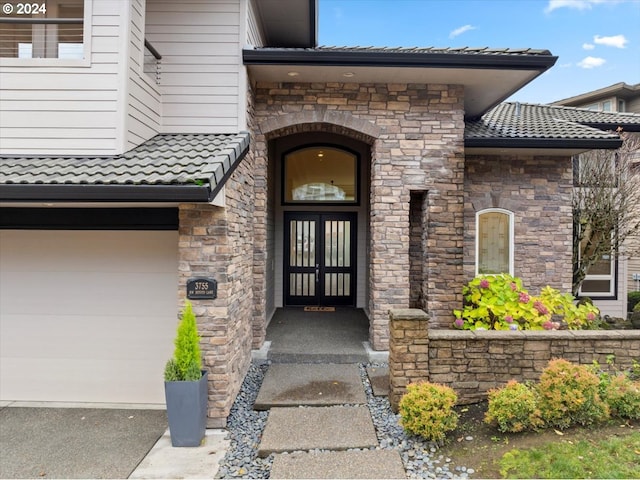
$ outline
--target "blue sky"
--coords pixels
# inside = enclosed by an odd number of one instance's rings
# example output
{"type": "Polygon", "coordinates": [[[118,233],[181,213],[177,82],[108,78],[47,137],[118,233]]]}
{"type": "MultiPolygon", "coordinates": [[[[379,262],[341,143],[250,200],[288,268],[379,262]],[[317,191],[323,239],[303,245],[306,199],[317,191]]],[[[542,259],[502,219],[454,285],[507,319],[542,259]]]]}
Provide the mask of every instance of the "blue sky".
{"type": "Polygon", "coordinates": [[[560,57],[554,67],[516,93],[508,100],[535,103],[548,103],[621,82],[631,84],[640,83],[640,0],[319,0],[319,45],[343,46],[462,47],[521,48],[549,49],[553,55],[560,57]]]}

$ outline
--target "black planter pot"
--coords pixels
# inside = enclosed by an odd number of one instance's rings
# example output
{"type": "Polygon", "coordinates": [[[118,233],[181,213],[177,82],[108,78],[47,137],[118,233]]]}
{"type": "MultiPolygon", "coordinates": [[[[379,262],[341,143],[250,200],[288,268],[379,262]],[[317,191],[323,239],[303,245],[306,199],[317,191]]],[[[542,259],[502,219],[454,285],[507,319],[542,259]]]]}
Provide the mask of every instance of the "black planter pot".
{"type": "Polygon", "coordinates": [[[205,435],[207,414],[208,386],[208,372],[202,370],[202,377],[197,381],[165,381],[165,393],[168,421],[172,446],[177,447],[195,447],[200,446],[205,435]]]}

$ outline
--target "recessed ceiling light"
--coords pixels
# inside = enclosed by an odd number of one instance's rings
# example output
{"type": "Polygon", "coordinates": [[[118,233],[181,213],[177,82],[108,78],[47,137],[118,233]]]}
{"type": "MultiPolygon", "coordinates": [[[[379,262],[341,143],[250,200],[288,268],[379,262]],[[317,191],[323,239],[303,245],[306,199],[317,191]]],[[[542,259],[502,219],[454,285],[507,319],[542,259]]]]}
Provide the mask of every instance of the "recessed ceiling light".
{"type": "Polygon", "coordinates": [[[352,72],[347,72],[343,73],[343,76],[347,78],[351,78],[355,76],[356,75],[352,72]]]}
{"type": "Polygon", "coordinates": [[[299,76],[299,72],[293,71],[291,71],[287,73],[288,76],[293,77],[299,76]]]}

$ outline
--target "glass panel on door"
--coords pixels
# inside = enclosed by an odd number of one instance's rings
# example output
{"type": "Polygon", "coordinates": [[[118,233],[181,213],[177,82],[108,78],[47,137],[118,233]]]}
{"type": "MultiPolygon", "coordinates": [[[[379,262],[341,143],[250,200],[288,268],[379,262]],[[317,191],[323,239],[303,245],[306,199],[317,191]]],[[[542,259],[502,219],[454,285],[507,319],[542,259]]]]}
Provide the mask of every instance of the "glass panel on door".
{"type": "Polygon", "coordinates": [[[353,305],[355,296],[355,263],[354,248],[356,215],[351,213],[318,214],[314,213],[285,213],[285,227],[286,255],[287,261],[285,275],[285,304],[290,305],[353,305]]]}

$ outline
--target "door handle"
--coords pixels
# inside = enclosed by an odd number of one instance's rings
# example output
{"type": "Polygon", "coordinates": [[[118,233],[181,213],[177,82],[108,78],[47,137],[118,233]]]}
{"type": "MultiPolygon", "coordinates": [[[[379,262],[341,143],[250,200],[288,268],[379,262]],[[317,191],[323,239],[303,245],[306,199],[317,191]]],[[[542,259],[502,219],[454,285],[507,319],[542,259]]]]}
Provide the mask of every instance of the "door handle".
{"type": "Polygon", "coordinates": [[[316,276],[316,283],[320,282],[319,281],[319,264],[316,264],[315,274],[316,276]]]}

